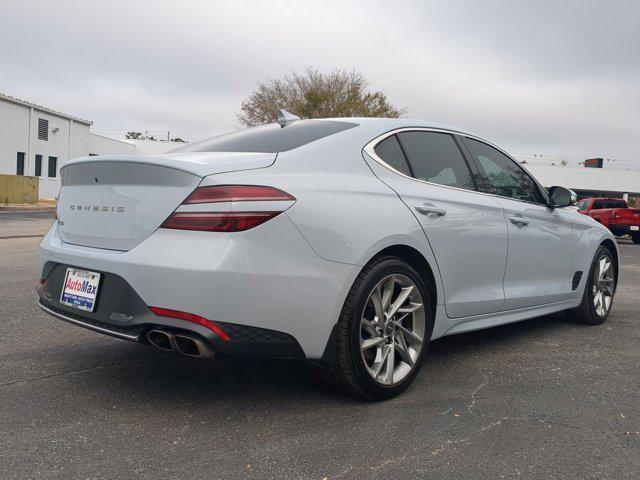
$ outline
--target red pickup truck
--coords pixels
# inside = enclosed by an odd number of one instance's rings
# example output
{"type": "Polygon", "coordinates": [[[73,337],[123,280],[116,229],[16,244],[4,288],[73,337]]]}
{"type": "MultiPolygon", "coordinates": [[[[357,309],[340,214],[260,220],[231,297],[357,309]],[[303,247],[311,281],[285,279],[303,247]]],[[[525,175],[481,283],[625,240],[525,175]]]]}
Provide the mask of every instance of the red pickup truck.
{"type": "Polygon", "coordinates": [[[634,243],[640,243],[640,209],[629,208],[626,201],[620,198],[586,198],[576,203],[579,212],[584,214],[590,216],[607,227],[615,236],[630,235],[634,243]]]}

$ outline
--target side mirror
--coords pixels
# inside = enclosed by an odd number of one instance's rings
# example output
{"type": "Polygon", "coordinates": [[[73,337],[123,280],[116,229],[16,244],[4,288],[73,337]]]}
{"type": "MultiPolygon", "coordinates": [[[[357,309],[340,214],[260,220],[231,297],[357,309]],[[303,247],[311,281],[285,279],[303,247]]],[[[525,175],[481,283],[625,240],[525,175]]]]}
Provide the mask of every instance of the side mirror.
{"type": "Polygon", "coordinates": [[[550,201],[550,207],[555,208],[559,208],[569,206],[574,204],[577,200],[577,194],[573,191],[567,188],[560,186],[553,186],[548,189],[550,201]]]}

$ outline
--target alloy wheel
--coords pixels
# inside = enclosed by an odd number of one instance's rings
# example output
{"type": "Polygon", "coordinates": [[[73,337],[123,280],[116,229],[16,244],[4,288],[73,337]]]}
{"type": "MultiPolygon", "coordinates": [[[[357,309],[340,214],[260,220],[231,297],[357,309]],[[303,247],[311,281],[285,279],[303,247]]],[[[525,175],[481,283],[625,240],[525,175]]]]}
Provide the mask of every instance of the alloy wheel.
{"type": "Polygon", "coordinates": [[[393,274],[385,277],[374,286],[367,299],[360,324],[360,350],[367,372],[377,382],[386,386],[391,386],[399,383],[412,371],[420,357],[425,338],[425,315],[423,299],[418,287],[409,277],[401,274],[393,274]]]}
{"type": "Polygon", "coordinates": [[[592,300],[595,311],[600,317],[604,317],[609,311],[612,301],[615,287],[614,272],[611,259],[607,255],[603,255],[598,260],[594,273],[592,291],[592,300]]]}

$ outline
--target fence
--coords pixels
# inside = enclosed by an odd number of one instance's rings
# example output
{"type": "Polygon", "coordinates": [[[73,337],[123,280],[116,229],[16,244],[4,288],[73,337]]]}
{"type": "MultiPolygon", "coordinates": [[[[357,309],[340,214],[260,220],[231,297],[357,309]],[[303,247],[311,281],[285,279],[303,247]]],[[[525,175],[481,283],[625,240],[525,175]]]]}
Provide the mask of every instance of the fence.
{"type": "Polygon", "coordinates": [[[39,184],[39,178],[29,176],[0,174],[0,203],[9,204],[21,204],[36,203],[38,200],[39,184]]]}

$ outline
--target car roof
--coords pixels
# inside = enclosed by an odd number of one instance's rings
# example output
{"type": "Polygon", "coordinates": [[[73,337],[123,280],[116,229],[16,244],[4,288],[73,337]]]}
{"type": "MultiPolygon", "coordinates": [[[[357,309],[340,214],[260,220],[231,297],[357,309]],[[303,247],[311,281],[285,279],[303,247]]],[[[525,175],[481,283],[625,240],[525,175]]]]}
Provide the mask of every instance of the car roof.
{"type": "Polygon", "coordinates": [[[285,125],[274,123],[262,125],[215,136],[193,144],[188,144],[180,147],[170,153],[180,153],[206,151],[264,152],[281,153],[307,147],[313,148],[330,144],[338,139],[355,138],[366,142],[387,132],[403,128],[431,128],[453,133],[476,136],[456,127],[439,123],[420,120],[400,118],[339,117],[333,118],[298,119],[289,122],[285,125]],[[322,123],[329,125],[322,129],[322,123]]]}
{"type": "Polygon", "coordinates": [[[323,120],[340,121],[359,124],[364,127],[370,126],[396,128],[408,128],[413,127],[434,128],[476,136],[471,132],[466,129],[442,123],[417,119],[405,118],[368,117],[338,117],[336,118],[323,118],[317,120],[323,120]]]}

